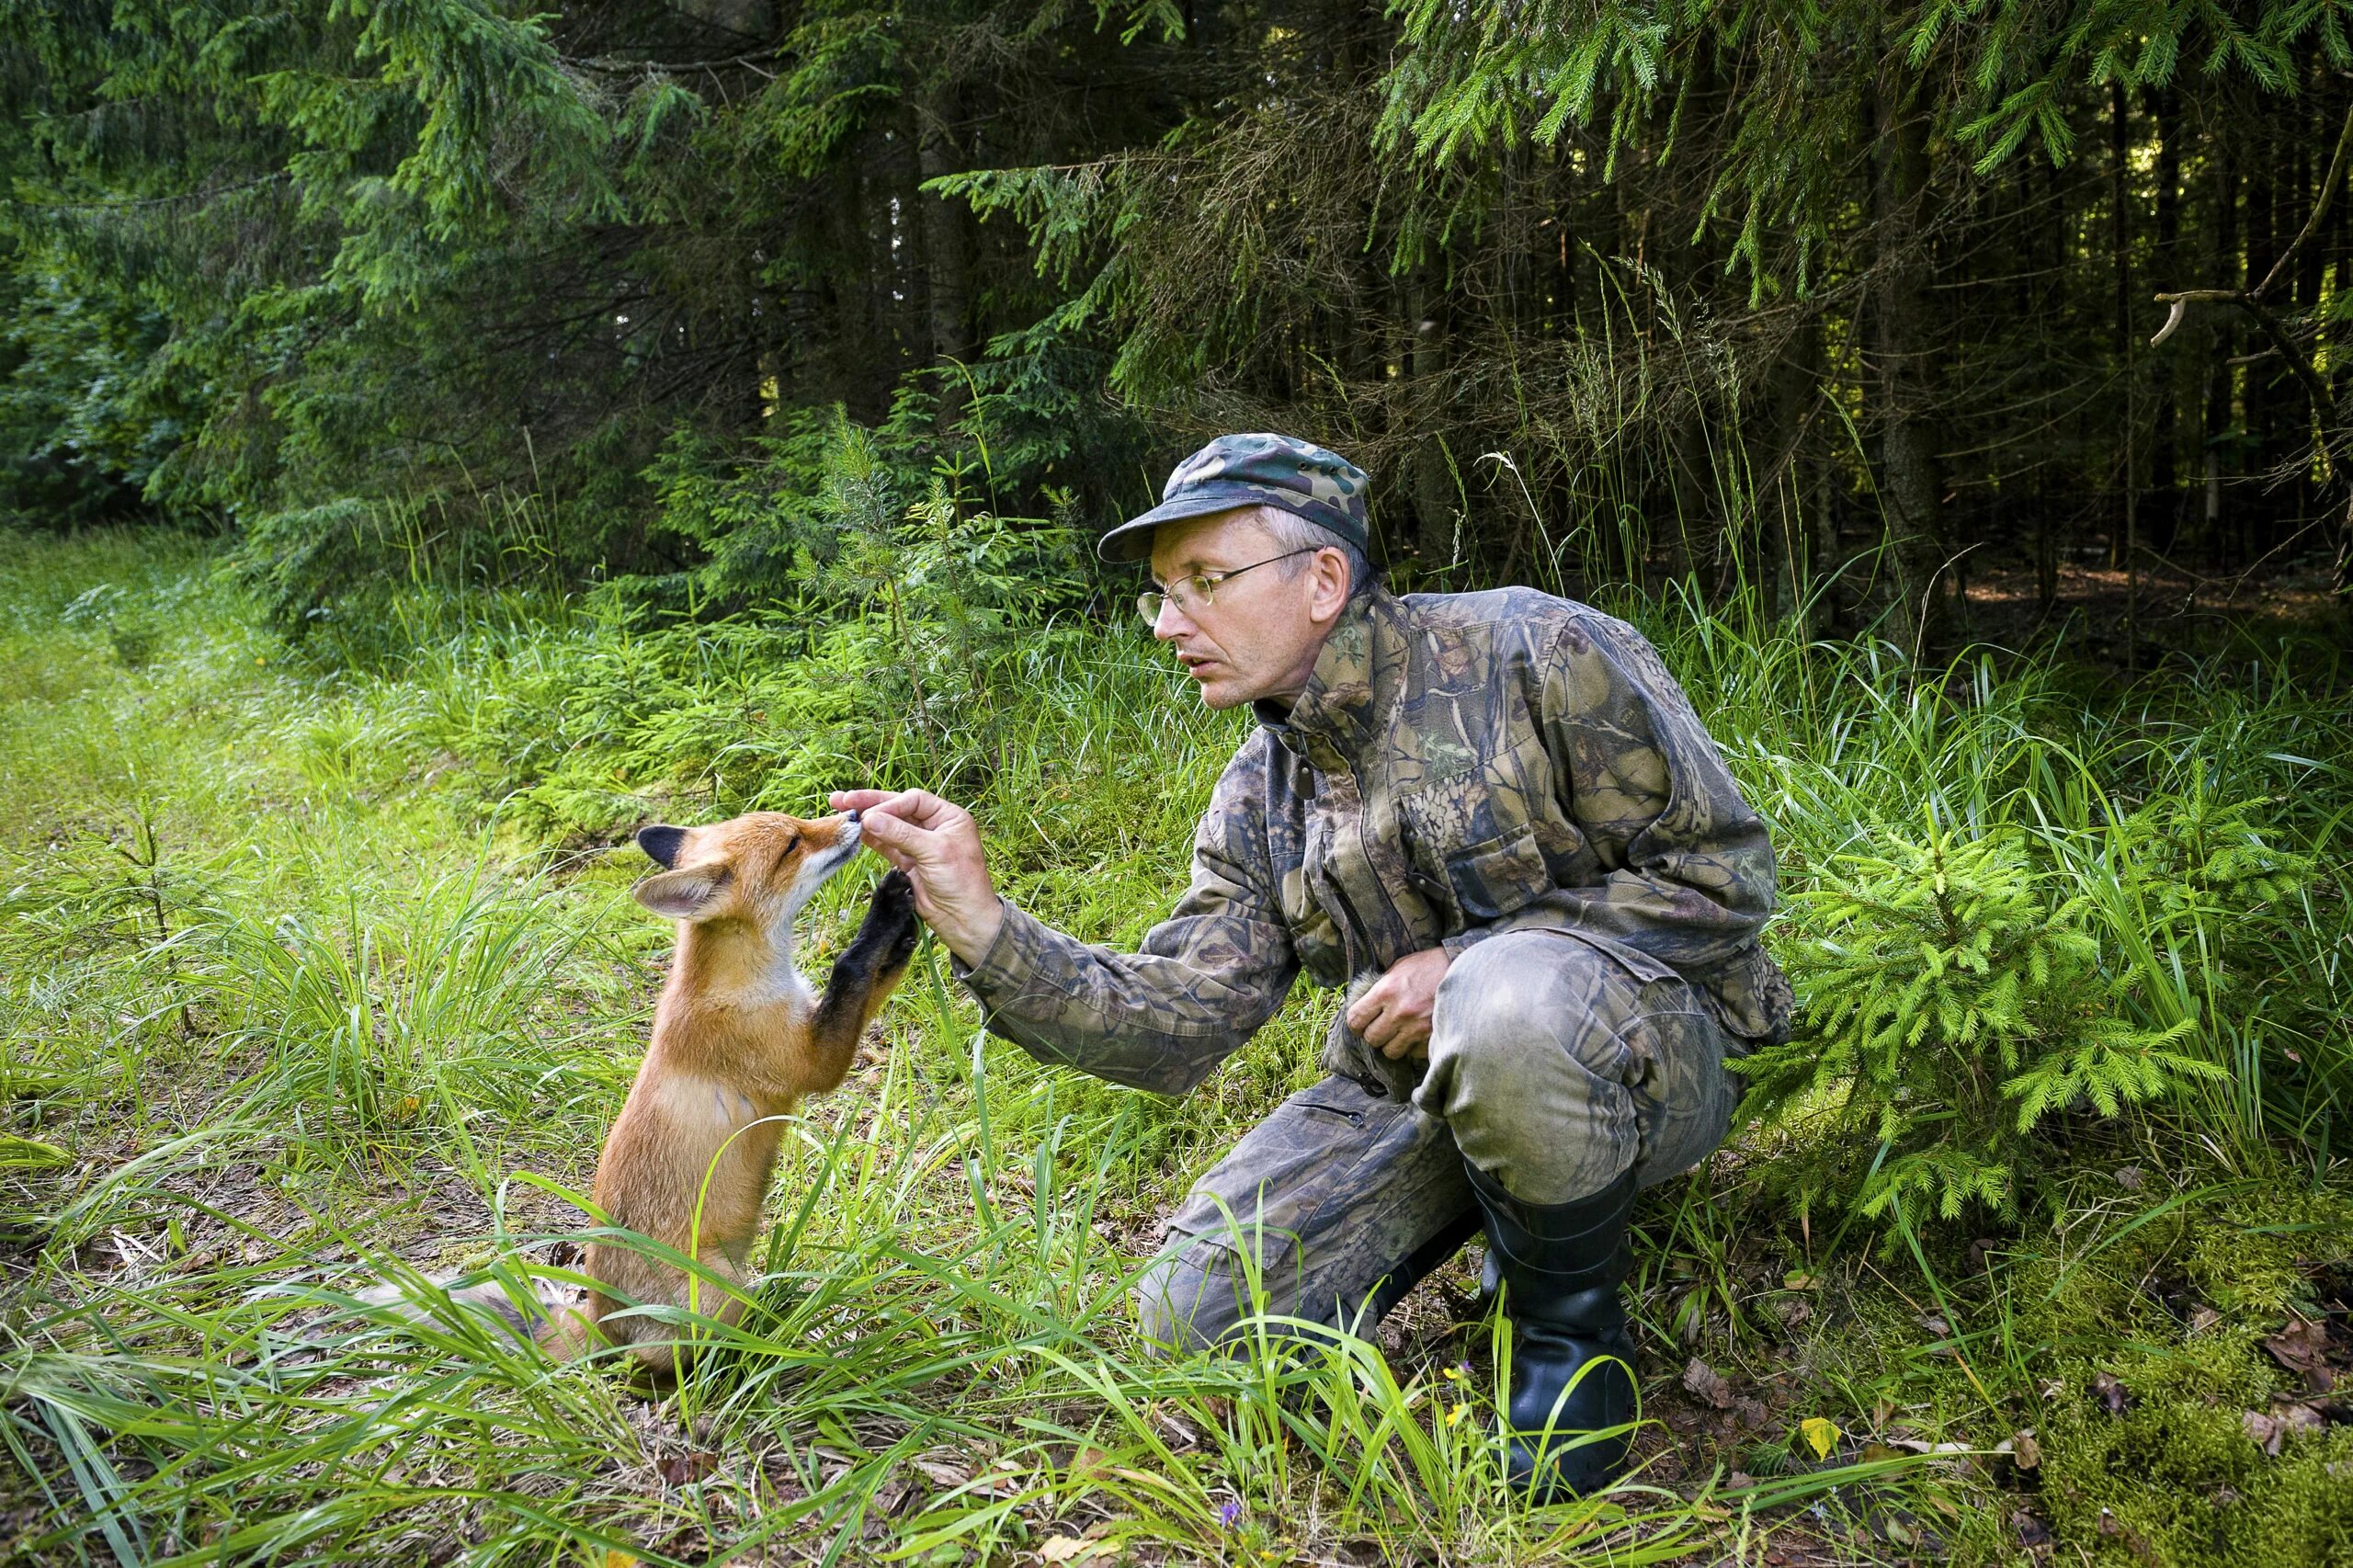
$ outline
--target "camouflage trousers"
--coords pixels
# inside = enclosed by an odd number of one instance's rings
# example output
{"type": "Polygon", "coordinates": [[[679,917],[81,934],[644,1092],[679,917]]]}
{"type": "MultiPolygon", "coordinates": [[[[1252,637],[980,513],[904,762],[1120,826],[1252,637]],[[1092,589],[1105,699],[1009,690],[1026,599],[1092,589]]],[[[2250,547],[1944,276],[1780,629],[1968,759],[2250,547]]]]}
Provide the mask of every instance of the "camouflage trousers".
{"type": "Polygon", "coordinates": [[[1631,1165],[1644,1187],[1692,1168],[1722,1141],[1740,1092],[1725,1059],[1743,1051],[1692,987],[1662,964],[1620,945],[1565,932],[1529,930],[1497,935],[1469,949],[1449,966],[1436,999],[1427,1069],[1410,1104],[1343,1075],[1292,1095],[1200,1180],[1167,1225],[1166,1242],[1138,1286],[1141,1324],[1154,1340],[1179,1349],[1211,1344],[1256,1311],[1368,1329],[1409,1284],[1477,1232],[1478,1210],[1462,1165],[1469,1158],[1520,1199],[1545,1205],[1597,1192],[1631,1165]]]}

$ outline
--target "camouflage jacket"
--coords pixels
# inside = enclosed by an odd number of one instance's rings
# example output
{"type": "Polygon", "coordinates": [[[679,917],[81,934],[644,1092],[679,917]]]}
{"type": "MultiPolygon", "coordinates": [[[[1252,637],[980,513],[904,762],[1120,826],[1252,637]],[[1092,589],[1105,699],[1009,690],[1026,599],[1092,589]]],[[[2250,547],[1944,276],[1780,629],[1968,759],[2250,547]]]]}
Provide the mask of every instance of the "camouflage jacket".
{"type": "MultiPolygon", "coordinates": [[[[1370,980],[1406,954],[1441,944],[1452,952],[1508,928],[1563,928],[1605,947],[1645,979],[1682,975],[1708,997],[1738,1048],[1786,1034],[1790,989],[1756,938],[1773,905],[1777,868],[1764,823],[1743,798],[1688,700],[1649,643],[1629,625],[1580,604],[1515,587],[1479,594],[1360,597],[1328,637],[1305,691],[1287,714],[1261,704],[1260,723],[1225,767],[1196,834],[1190,890],[1133,955],[1080,943],[1007,903],[1001,932],[975,967],[956,966],[996,1032],[1042,1060],[1165,1094],[1188,1091],[1277,1011],[1300,969],[1324,986],[1370,980]]],[[[1390,1062],[1336,1019],[1324,1066],[1403,1096],[1424,1063],[1390,1062]]]]}

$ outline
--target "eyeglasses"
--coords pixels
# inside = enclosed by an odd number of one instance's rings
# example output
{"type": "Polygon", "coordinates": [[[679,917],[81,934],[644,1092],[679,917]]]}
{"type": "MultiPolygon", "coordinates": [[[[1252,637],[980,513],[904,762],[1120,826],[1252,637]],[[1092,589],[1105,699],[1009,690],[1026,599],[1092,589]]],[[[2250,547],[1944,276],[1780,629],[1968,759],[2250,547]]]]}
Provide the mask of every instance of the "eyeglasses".
{"type": "Polygon", "coordinates": [[[1197,603],[1205,608],[1213,604],[1214,592],[1219,585],[1248,571],[1298,555],[1313,553],[1324,546],[1299,549],[1245,566],[1225,571],[1198,573],[1141,593],[1135,601],[1139,611],[1148,622],[1157,623],[1165,602],[1172,601],[1181,613],[1191,614],[1197,603]]]}

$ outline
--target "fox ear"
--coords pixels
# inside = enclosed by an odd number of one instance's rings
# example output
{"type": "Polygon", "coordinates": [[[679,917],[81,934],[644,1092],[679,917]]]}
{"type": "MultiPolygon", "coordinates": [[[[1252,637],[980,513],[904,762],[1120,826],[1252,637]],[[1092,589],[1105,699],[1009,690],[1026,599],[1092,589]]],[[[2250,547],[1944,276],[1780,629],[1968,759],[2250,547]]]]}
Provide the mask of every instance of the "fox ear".
{"type": "Polygon", "coordinates": [[[724,869],[701,867],[666,871],[640,881],[631,891],[639,903],[655,915],[676,920],[697,920],[715,902],[727,879],[724,869]]]}
{"type": "Polygon", "coordinates": [[[636,843],[646,855],[666,869],[675,867],[678,850],[687,833],[686,829],[665,824],[655,824],[639,830],[635,836],[636,843]]]}

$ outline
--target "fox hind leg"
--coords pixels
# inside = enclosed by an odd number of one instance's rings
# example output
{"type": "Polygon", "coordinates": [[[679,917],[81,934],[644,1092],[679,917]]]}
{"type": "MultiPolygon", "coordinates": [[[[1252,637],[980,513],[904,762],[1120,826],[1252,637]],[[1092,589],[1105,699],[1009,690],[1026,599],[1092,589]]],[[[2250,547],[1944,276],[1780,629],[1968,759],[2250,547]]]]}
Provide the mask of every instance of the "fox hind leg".
{"type": "MultiPolygon", "coordinates": [[[[744,1291],[750,1276],[746,1262],[730,1248],[708,1244],[699,1256],[704,1273],[698,1275],[638,1259],[632,1268],[630,1293],[640,1305],[675,1308],[706,1323],[730,1327],[740,1322],[745,1308],[744,1291]]],[[[620,1346],[642,1371],[661,1381],[676,1379],[693,1341],[705,1334],[700,1323],[640,1314],[616,1315],[626,1311],[623,1303],[600,1296],[593,1301],[597,1322],[585,1331],[598,1341],[620,1346]]]]}

